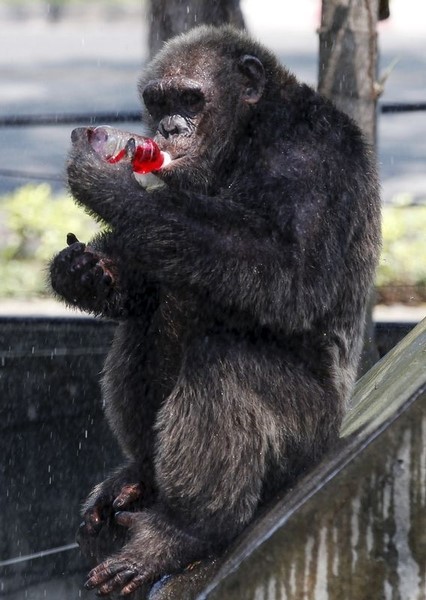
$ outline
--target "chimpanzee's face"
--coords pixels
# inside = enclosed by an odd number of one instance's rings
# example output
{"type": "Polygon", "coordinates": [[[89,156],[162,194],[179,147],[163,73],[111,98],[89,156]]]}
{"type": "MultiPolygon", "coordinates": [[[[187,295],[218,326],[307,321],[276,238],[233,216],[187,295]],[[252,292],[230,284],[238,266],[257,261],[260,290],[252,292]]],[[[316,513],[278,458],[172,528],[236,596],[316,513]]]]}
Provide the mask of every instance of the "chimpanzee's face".
{"type": "Polygon", "coordinates": [[[244,56],[237,60],[220,57],[199,49],[189,54],[184,65],[174,60],[171,65],[163,62],[160,69],[149,71],[151,78],[140,83],[141,96],[147,112],[145,117],[160,148],[169,153],[172,162],[156,174],[170,184],[193,188],[200,186],[205,189],[211,185],[217,173],[217,165],[225,159],[234,145],[249,114],[249,105],[257,103],[263,92],[263,65],[254,57],[244,56]],[[253,63],[261,76],[251,68],[253,63]]]}

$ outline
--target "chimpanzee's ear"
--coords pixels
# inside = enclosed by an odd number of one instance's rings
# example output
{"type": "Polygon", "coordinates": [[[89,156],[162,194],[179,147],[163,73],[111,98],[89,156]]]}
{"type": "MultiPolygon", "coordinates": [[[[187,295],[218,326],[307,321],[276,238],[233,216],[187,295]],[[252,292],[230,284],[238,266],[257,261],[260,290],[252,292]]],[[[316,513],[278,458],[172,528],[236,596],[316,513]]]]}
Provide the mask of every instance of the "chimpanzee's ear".
{"type": "Polygon", "coordinates": [[[265,70],[261,61],[254,56],[246,55],[239,60],[239,69],[246,79],[244,86],[242,96],[243,101],[249,104],[254,104],[258,102],[262,96],[265,85],[265,70]]]}

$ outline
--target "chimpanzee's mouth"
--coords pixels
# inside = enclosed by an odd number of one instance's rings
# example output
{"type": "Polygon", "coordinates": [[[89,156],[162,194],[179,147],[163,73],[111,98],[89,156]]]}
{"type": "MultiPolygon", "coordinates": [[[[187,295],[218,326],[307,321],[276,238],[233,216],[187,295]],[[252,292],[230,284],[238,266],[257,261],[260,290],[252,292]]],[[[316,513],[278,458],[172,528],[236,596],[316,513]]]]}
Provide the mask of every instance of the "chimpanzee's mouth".
{"type": "Polygon", "coordinates": [[[166,156],[165,160],[163,164],[162,169],[167,169],[168,167],[173,168],[173,167],[178,165],[186,158],[186,154],[178,154],[174,156],[164,151],[164,153],[166,156]]]}

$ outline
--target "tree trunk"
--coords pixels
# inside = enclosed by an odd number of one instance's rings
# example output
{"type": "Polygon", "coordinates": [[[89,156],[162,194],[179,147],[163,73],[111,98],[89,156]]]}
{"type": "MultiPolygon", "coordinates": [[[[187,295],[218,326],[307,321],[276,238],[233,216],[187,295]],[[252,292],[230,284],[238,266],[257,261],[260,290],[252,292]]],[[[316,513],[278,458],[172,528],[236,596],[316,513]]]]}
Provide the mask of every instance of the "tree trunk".
{"type": "MultiPolygon", "coordinates": [[[[335,105],[354,119],[360,127],[368,143],[374,148],[376,140],[377,60],[378,56],[376,27],[379,9],[379,0],[323,0],[321,26],[319,33],[320,44],[319,59],[319,92],[333,101],[335,105]]],[[[379,358],[374,336],[374,327],[372,319],[373,293],[368,308],[364,337],[364,345],[359,374],[366,372],[379,358]]]]}
{"type": "Polygon", "coordinates": [[[323,0],[321,29],[319,33],[320,41],[319,72],[319,92],[332,100],[336,106],[351,116],[359,125],[369,143],[374,145],[376,132],[376,101],[377,97],[376,86],[377,64],[377,37],[376,28],[378,13],[378,0],[323,0]]]}
{"type": "Polygon", "coordinates": [[[149,47],[151,58],[168,38],[188,30],[195,26],[203,24],[216,25],[228,23],[242,29],[245,27],[243,17],[238,0],[150,0],[150,20],[149,47]]]}

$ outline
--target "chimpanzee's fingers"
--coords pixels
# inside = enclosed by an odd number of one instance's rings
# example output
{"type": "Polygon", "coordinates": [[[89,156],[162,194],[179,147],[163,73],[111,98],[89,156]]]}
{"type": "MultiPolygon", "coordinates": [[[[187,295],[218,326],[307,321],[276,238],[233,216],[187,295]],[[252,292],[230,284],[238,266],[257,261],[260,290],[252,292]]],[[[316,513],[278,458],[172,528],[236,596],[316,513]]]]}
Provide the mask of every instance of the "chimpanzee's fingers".
{"type": "Polygon", "coordinates": [[[113,507],[115,510],[122,509],[134,502],[140,498],[142,494],[142,486],[137,483],[131,484],[124,485],[120,493],[116,498],[113,503],[113,507]]]}
{"type": "Polygon", "coordinates": [[[126,144],[125,149],[126,154],[128,158],[133,159],[135,154],[136,147],[136,143],[134,138],[129,138],[129,139],[126,144]]]}
{"type": "Polygon", "coordinates": [[[136,520],[136,516],[138,513],[129,512],[125,511],[120,511],[115,514],[115,521],[120,525],[129,528],[133,525],[136,520]]]}
{"type": "Polygon", "coordinates": [[[79,241],[75,235],[76,234],[70,233],[68,233],[66,238],[67,242],[68,247],[69,246],[75,243],[78,243],[79,241]]]}

